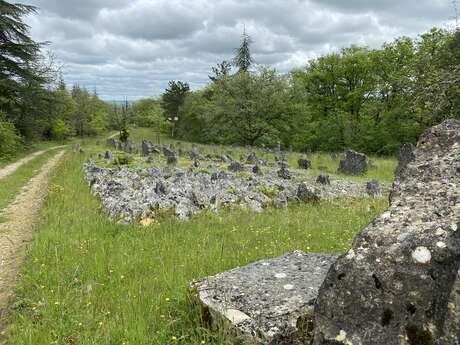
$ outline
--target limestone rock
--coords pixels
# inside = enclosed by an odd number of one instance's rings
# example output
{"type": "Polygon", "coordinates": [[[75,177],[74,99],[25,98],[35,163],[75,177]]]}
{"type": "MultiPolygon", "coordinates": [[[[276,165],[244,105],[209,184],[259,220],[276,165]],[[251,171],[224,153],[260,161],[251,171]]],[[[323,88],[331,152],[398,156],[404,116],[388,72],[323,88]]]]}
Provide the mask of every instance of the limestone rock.
{"type": "Polygon", "coordinates": [[[108,138],[106,142],[107,145],[109,146],[116,147],[116,140],[113,138],[108,138]]]}
{"type": "Polygon", "coordinates": [[[304,169],[306,170],[311,169],[312,165],[311,166],[311,161],[310,161],[306,159],[299,159],[298,162],[298,166],[300,169],[304,169]]]}
{"type": "Polygon", "coordinates": [[[398,165],[396,169],[395,174],[396,176],[400,176],[406,168],[408,164],[414,160],[415,158],[415,152],[416,148],[413,144],[409,143],[403,143],[400,147],[398,155],[398,165]]]}
{"type": "Polygon", "coordinates": [[[105,153],[104,158],[107,159],[113,159],[113,155],[111,151],[109,150],[108,149],[105,153]]]}
{"type": "Polygon", "coordinates": [[[233,172],[240,172],[244,171],[244,168],[241,163],[237,162],[238,161],[233,161],[228,167],[229,170],[233,172]]]}
{"type": "Polygon", "coordinates": [[[340,165],[337,171],[340,173],[347,174],[358,175],[366,173],[368,169],[368,160],[367,156],[361,153],[351,150],[347,150],[345,153],[345,158],[340,161],[340,165]]]}
{"type": "Polygon", "coordinates": [[[277,174],[279,175],[277,176],[283,179],[291,179],[292,176],[290,171],[286,166],[282,166],[280,170],[278,170],[277,174]]]}
{"type": "Polygon", "coordinates": [[[317,203],[321,200],[320,199],[319,195],[314,191],[305,183],[301,183],[298,187],[297,192],[297,198],[301,201],[307,203],[317,203]]]}
{"type": "Polygon", "coordinates": [[[259,164],[257,163],[259,162],[255,152],[251,152],[251,155],[250,153],[246,160],[246,164],[255,165],[259,164]]]}
{"type": "Polygon", "coordinates": [[[311,324],[313,307],[319,288],[330,266],[336,259],[336,255],[304,253],[297,251],[277,258],[259,261],[246,266],[225,272],[191,284],[192,292],[198,303],[202,306],[205,317],[217,322],[229,322],[232,328],[246,343],[281,344],[298,344],[307,337],[311,324]]]}
{"type": "Polygon", "coordinates": [[[173,165],[177,164],[177,157],[174,155],[168,155],[167,158],[167,164],[169,165],[173,165]]]}
{"type": "Polygon", "coordinates": [[[381,195],[381,191],[380,184],[377,180],[373,180],[366,183],[366,191],[369,196],[376,197],[381,195]]]}
{"type": "Polygon", "coordinates": [[[460,344],[460,281],[459,277],[460,255],[460,121],[448,120],[426,131],[419,142],[413,159],[403,172],[403,178],[397,178],[393,186],[389,209],[369,224],[354,240],[352,249],[332,266],[320,290],[315,307],[314,345],[334,344],[339,345],[352,344],[371,345],[375,344],[396,345],[449,345],[460,344]]]}
{"type": "Polygon", "coordinates": [[[332,184],[330,182],[330,177],[327,175],[319,175],[316,180],[316,183],[324,185],[328,185],[332,184]]]}

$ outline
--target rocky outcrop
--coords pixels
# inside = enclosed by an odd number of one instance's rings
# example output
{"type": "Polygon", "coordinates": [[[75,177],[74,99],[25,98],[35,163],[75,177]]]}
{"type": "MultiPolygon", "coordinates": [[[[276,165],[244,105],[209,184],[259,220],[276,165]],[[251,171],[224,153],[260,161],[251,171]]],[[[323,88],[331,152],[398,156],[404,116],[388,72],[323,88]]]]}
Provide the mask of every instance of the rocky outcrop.
{"type": "Polygon", "coordinates": [[[403,143],[400,147],[398,155],[398,165],[396,169],[395,174],[397,176],[401,175],[409,163],[415,159],[415,152],[416,148],[413,144],[409,143],[403,143]]]}
{"type": "Polygon", "coordinates": [[[304,253],[297,251],[277,258],[259,261],[249,265],[222,273],[191,284],[193,296],[203,310],[203,319],[217,323],[226,322],[230,324],[236,335],[242,338],[245,343],[252,344],[259,342],[265,344],[299,344],[309,338],[314,303],[320,286],[330,266],[336,259],[336,255],[304,253]]]}
{"type": "Polygon", "coordinates": [[[359,175],[366,173],[368,169],[368,160],[367,156],[361,153],[351,150],[347,150],[345,153],[345,157],[340,162],[339,167],[337,171],[344,174],[359,175]]]}
{"type": "Polygon", "coordinates": [[[414,155],[400,171],[393,186],[389,209],[371,223],[357,236],[350,251],[334,263],[321,287],[315,307],[314,345],[334,344],[339,345],[460,345],[460,279],[459,275],[460,259],[460,121],[449,120],[425,132],[415,150],[410,150],[414,155]]]}
{"type": "MultiPolygon", "coordinates": [[[[309,202],[316,202],[317,198],[330,199],[341,196],[362,197],[366,195],[363,183],[347,180],[331,179],[328,185],[318,185],[313,176],[309,178],[300,177],[293,173],[291,179],[280,178],[277,174],[276,168],[268,167],[253,174],[227,171],[216,168],[199,169],[193,166],[188,169],[176,168],[174,164],[161,168],[154,167],[146,168],[139,167],[130,171],[128,166],[105,167],[101,168],[91,162],[85,165],[85,176],[90,185],[93,192],[100,197],[111,218],[127,223],[149,218],[155,218],[163,213],[174,213],[181,218],[186,218],[205,209],[215,212],[224,207],[239,207],[248,208],[258,212],[264,208],[272,205],[283,206],[287,205],[288,200],[294,202],[300,199],[309,202]],[[197,205],[193,196],[205,194],[204,202],[197,205]],[[300,191],[298,187],[301,182],[303,187],[300,191]],[[154,186],[165,186],[158,189],[154,186]],[[308,191],[314,191],[313,195],[308,191]]],[[[125,160],[123,164],[134,165],[129,157],[122,156],[114,159],[116,161],[125,160]]],[[[176,161],[177,156],[166,156],[167,160],[176,161]]],[[[147,165],[151,156],[143,161],[147,165]]],[[[246,168],[238,162],[241,169],[246,168]]]]}

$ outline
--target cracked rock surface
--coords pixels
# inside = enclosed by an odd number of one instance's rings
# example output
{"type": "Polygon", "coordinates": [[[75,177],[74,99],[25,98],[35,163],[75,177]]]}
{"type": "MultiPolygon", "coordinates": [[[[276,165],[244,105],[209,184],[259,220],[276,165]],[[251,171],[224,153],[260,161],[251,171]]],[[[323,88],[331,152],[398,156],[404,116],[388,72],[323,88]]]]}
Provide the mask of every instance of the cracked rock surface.
{"type": "Polygon", "coordinates": [[[406,147],[404,156],[409,156],[401,165],[391,193],[389,209],[369,224],[355,239],[351,250],[334,263],[321,287],[315,308],[314,344],[359,345],[383,344],[388,345],[460,345],[460,121],[449,120],[426,131],[415,149],[406,147]]]}
{"type": "Polygon", "coordinates": [[[206,318],[216,321],[226,321],[230,323],[235,333],[241,337],[248,343],[260,342],[266,344],[297,344],[308,336],[308,327],[311,323],[313,307],[320,286],[331,264],[336,260],[337,256],[328,254],[313,254],[296,251],[277,258],[258,261],[249,265],[222,273],[191,284],[194,296],[202,307],[206,318]]]}
{"type": "Polygon", "coordinates": [[[96,166],[94,162],[90,162],[85,165],[85,176],[91,187],[93,193],[99,196],[110,217],[125,223],[146,219],[155,219],[163,212],[171,212],[181,219],[187,219],[191,216],[203,210],[217,211],[223,207],[235,207],[248,208],[259,213],[263,208],[273,205],[279,207],[284,207],[288,201],[296,202],[313,200],[317,203],[321,198],[330,199],[341,196],[363,197],[367,195],[365,182],[357,182],[348,180],[330,179],[330,184],[324,185],[317,183],[315,177],[311,175],[302,175],[296,172],[290,173],[291,179],[285,179],[278,176],[276,168],[265,168],[264,172],[252,173],[252,169],[239,163],[239,172],[219,169],[211,169],[205,172],[194,168],[188,169],[168,167],[163,168],[155,167],[132,170],[125,166],[109,168],[96,166]],[[310,194],[309,198],[298,198],[298,188],[301,184],[310,194]]]}

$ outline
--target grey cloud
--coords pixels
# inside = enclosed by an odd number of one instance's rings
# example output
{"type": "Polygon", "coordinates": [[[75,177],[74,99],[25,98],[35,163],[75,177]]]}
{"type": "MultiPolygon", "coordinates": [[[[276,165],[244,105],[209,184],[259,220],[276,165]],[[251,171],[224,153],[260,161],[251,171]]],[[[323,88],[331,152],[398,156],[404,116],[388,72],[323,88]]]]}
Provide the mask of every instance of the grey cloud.
{"type": "Polygon", "coordinates": [[[65,78],[68,83],[78,83],[91,89],[96,87],[99,94],[106,99],[121,99],[125,96],[135,99],[142,97],[161,94],[168,81],[172,79],[188,81],[194,88],[203,87],[207,82],[211,67],[219,61],[232,59],[234,48],[238,45],[244,26],[255,42],[252,47],[256,63],[270,66],[282,72],[305,65],[308,59],[336,50],[354,43],[376,47],[384,42],[403,35],[414,36],[436,25],[443,25],[452,14],[450,0],[348,0],[131,0],[22,0],[41,7],[39,16],[28,17],[27,21],[31,25],[33,37],[40,41],[52,41],[50,47],[65,64],[65,78]]]}

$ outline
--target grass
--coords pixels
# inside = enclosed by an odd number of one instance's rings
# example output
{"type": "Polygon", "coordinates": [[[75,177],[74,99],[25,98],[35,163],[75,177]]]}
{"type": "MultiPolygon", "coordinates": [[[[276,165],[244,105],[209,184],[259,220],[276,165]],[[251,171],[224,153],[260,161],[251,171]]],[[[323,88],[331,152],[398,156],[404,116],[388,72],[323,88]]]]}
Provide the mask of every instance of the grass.
{"type": "Polygon", "coordinates": [[[296,249],[307,251],[341,253],[347,250],[358,231],[387,207],[387,199],[343,199],[322,203],[318,206],[301,204],[282,209],[268,209],[259,214],[241,210],[223,212],[219,214],[201,214],[187,222],[168,217],[161,222],[145,227],[138,225],[123,226],[109,221],[101,209],[99,201],[89,193],[89,189],[82,176],[82,166],[87,156],[103,148],[85,147],[86,154],[67,153],[52,181],[40,223],[23,269],[21,282],[17,289],[17,297],[8,319],[9,326],[4,335],[6,344],[120,345],[175,344],[230,344],[232,340],[224,331],[208,330],[201,326],[199,314],[189,299],[188,285],[191,281],[264,258],[277,256],[296,249]]]}
{"type": "Polygon", "coordinates": [[[21,189],[27,182],[31,177],[35,175],[43,164],[51,157],[56,154],[56,150],[52,150],[48,152],[33,159],[27,163],[20,167],[12,174],[6,177],[0,181],[0,210],[7,206],[15,197],[21,189]]]}
{"type": "MultiPolygon", "coordinates": [[[[311,153],[306,156],[312,163],[311,173],[315,175],[326,174],[341,178],[362,181],[376,179],[382,182],[392,182],[394,179],[394,171],[398,161],[392,157],[380,157],[372,156],[368,158],[373,162],[367,173],[361,176],[350,176],[337,173],[337,169],[339,166],[339,159],[333,159],[329,153],[311,153]]],[[[145,128],[137,128],[132,131],[132,137],[136,143],[140,143],[142,139],[149,139],[155,144],[167,144],[180,142],[169,138],[160,136],[151,129],[145,128]]],[[[243,147],[215,146],[215,153],[224,154],[231,150],[234,159],[239,159],[241,154],[247,156],[249,151],[243,147]]],[[[295,152],[287,153],[287,158],[291,167],[296,169],[298,159],[305,158],[305,154],[295,152]]],[[[266,159],[270,162],[274,162],[275,154],[265,152],[257,148],[253,148],[259,158],[266,159]]],[[[204,152],[210,152],[210,146],[206,145],[194,144],[204,152]]],[[[182,141],[186,150],[191,148],[192,143],[182,141]]],[[[180,160],[179,166],[189,165],[189,162],[185,163],[180,160]]]]}

